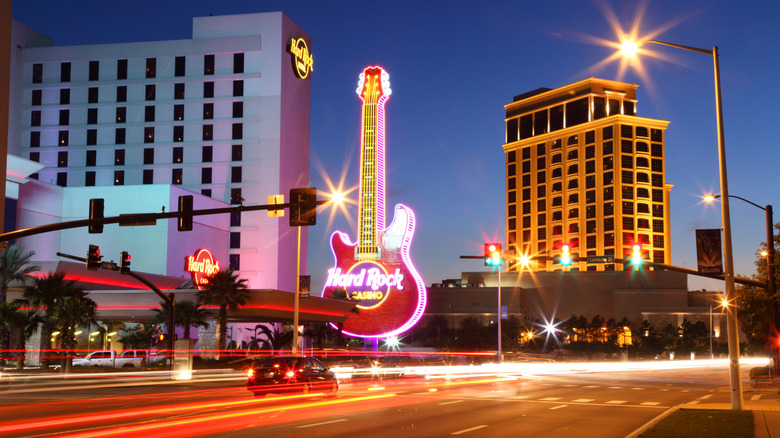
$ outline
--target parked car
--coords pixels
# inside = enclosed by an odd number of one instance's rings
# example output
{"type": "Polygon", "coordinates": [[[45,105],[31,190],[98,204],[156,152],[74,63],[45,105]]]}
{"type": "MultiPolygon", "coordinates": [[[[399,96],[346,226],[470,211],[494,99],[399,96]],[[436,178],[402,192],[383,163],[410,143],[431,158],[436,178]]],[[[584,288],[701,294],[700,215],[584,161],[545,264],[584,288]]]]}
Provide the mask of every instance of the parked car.
{"type": "Polygon", "coordinates": [[[142,358],[142,365],[150,367],[165,364],[167,360],[166,356],[155,353],[148,350],[124,350],[119,356],[119,358],[142,358]]]}
{"type": "Polygon", "coordinates": [[[72,364],[75,367],[79,366],[92,367],[103,366],[101,367],[124,368],[141,368],[143,365],[144,357],[121,357],[113,350],[98,350],[100,351],[95,351],[82,358],[74,358],[72,364]]]}
{"type": "Polygon", "coordinates": [[[324,392],[331,396],[335,396],[338,390],[339,382],[335,375],[316,358],[295,356],[279,356],[267,358],[261,362],[251,364],[248,372],[247,389],[259,397],[269,393],[300,392],[306,394],[313,392],[324,392]]]}

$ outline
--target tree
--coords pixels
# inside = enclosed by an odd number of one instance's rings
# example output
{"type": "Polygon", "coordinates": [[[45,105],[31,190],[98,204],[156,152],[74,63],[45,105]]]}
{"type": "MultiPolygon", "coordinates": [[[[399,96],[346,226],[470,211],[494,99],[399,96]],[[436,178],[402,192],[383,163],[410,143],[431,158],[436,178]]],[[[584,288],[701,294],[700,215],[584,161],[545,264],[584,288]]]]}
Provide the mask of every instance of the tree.
{"type": "MultiPolygon", "coordinates": [[[[75,332],[79,326],[85,327],[89,327],[90,324],[97,324],[97,304],[91,299],[87,297],[87,293],[73,282],[69,282],[65,295],[59,299],[51,314],[47,314],[47,317],[52,318],[61,330],[62,348],[68,353],[74,351],[76,346],[75,332]]],[[[72,354],[66,354],[63,366],[64,372],[70,372],[72,365],[72,354]]]]}
{"type": "MultiPolygon", "coordinates": [[[[22,370],[24,367],[26,352],[26,342],[38,328],[39,325],[43,320],[42,316],[37,312],[33,310],[24,310],[18,309],[11,315],[10,326],[12,332],[13,348],[18,356],[17,365],[17,370],[22,370]]],[[[0,306],[9,304],[3,302],[0,306]]]]}
{"type": "Polygon", "coordinates": [[[277,352],[287,346],[291,346],[293,341],[294,334],[293,331],[289,331],[285,332],[275,325],[273,329],[264,324],[259,324],[255,326],[255,335],[251,339],[249,349],[256,349],[265,351],[269,351],[272,353],[277,352]],[[262,335],[265,339],[261,339],[262,335]]]}
{"type": "Polygon", "coordinates": [[[208,305],[219,305],[218,322],[219,327],[218,340],[218,353],[226,350],[227,324],[227,311],[237,309],[248,301],[249,297],[249,293],[246,284],[246,279],[239,279],[232,269],[218,271],[208,278],[208,284],[205,288],[198,291],[198,296],[199,302],[208,305]]]}
{"type": "Polygon", "coordinates": [[[489,349],[497,347],[497,340],[496,336],[491,336],[488,332],[489,328],[473,317],[467,317],[461,321],[460,326],[457,330],[454,340],[455,347],[463,351],[476,351],[489,349]]]}
{"type": "MultiPolygon", "coordinates": [[[[201,307],[201,303],[187,300],[183,300],[175,302],[175,316],[174,325],[183,327],[184,331],[184,339],[191,339],[190,335],[191,327],[208,327],[209,312],[205,308],[201,307]]],[[[160,302],[160,308],[152,309],[155,313],[150,322],[160,324],[164,324],[168,322],[168,317],[170,309],[170,305],[166,302],[160,302]]]]}
{"type": "MultiPolygon", "coordinates": [[[[30,278],[30,273],[40,270],[38,266],[28,264],[35,253],[31,251],[25,254],[23,245],[11,245],[4,249],[0,254],[0,303],[6,303],[8,288],[11,282],[20,281],[23,283],[30,278]]],[[[4,355],[10,344],[10,333],[4,324],[0,324],[0,366],[4,364],[4,355]]]]}
{"type": "Polygon", "coordinates": [[[32,284],[26,287],[19,302],[24,305],[37,308],[45,315],[41,327],[41,341],[40,345],[41,359],[41,368],[44,370],[48,369],[50,360],[51,348],[51,335],[54,329],[56,322],[53,316],[54,309],[59,305],[61,300],[69,294],[71,289],[75,287],[73,282],[65,280],[65,274],[63,272],[49,273],[42,277],[34,278],[32,284]]]}
{"type": "Polygon", "coordinates": [[[155,324],[150,323],[148,324],[138,324],[134,328],[122,329],[122,331],[126,333],[118,340],[123,344],[125,348],[132,349],[149,349],[153,346],[154,341],[158,334],[158,330],[155,324]]]}

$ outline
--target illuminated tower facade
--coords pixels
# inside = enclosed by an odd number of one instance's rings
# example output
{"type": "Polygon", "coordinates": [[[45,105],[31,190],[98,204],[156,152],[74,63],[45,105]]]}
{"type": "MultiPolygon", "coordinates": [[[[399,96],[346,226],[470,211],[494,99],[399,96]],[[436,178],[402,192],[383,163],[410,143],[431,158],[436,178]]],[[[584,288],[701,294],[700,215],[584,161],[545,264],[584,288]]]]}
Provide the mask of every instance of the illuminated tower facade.
{"type": "Polygon", "coordinates": [[[636,85],[593,78],[554,89],[538,89],[515,97],[512,103],[506,104],[506,142],[503,146],[506,157],[506,221],[508,249],[519,255],[539,256],[529,268],[533,270],[569,270],[610,271],[627,269],[622,258],[631,256],[633,246],[640,243],[643,260],[671,264],[669,195],[672,187],[665,180],[665,130],[669,121],[637,117],[636,85]],[[567,244],[574,260],[568,268],[562,267],[557,258],[567,244]]]}

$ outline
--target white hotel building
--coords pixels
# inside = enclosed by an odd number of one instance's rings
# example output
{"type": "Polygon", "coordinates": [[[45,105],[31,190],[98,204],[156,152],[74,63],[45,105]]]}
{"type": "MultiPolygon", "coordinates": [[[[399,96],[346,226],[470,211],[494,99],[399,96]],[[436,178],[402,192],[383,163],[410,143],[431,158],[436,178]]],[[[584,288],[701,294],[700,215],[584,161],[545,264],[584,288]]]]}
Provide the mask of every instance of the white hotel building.
{"type": "MultiPolygon", "coordinates": [[[[55,47],[52,40],[14,21],[13,25],[8,153],[34,171],[8,194],[11,209],[16,202],[16,223],[5,226],[18,229],[53,222],[87,218],[90,198],[105,197],[106,214],[177,211],[177,195],[195,192],[195,209],[240,204],[251,205],[266,204],[269,195],[284,194],[287,200],[291,188],[309,186],[310,78],[298,78],[288,49],[291,39],[303,39],[310,48],[310,37],[281,12],[193,18],[192,38],[182,40],[55,47]]],[[[35,250],[37,261],[57,260],[57,251],[85,257],[88,244],[98,244],[106,258],[117,260],[120,250],[132,253],[132,270],[173,277],[184,277],[184,256],[208,245],[221,265],[236,269],[251,289],[295,291],[296,234],[286,218],[271,218],[264,211],[230,215],[196,217],[192,232],[177,232],[175,220],[159,221],[156,226],[132,227],[105,226],[103,234],[88,234],[84,228],[19,239],[27,248],[35,250]]],[[[307,234],[304,226],[301,245],[302,273],[306,273],[307,234]]]]}

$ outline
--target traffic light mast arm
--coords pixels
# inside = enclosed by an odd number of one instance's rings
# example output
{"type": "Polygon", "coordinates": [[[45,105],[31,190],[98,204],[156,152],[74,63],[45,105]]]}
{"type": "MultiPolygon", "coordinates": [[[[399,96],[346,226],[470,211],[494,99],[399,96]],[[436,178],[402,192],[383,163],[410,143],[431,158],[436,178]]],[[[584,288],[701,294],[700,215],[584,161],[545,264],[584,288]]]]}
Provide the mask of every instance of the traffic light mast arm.
{"type": "MultiPolygon", "coordinates": [[[[164,213],[145,213],[131,214],[109,217],[105,217],[101,219],[87,219],[55,223],[28,228],[0,234],[0,242],[13,240],[19,238],[49,232],[82,227],[107,224],[132,224],[150,222],[161,219],[179,218],[179,212],[166,212],[164,213]]],[[[240,206],[208,209],[194,210],[190,213],[193,216],[220,214],[249,211],[270,210],[274,210],[290,208],[291,203],[286,203],[282,204],[271,204],[252,206],[240,206]]],[[[331,200],[318,200],[315,204],[320,205],[328,204],[331,200]]]]}

